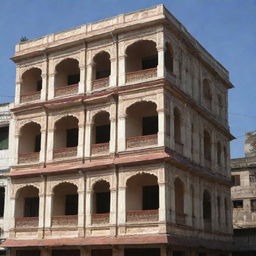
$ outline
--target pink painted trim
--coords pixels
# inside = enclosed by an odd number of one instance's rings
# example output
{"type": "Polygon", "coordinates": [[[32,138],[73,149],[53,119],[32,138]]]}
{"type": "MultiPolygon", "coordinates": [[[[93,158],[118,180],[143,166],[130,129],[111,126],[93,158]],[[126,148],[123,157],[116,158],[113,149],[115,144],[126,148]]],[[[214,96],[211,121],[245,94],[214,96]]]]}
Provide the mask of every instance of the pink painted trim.
{"type": "Polygon", "coordinates": [[[15,218],[16,221],[21,221],[19,222],[24,221],[30,221],[39,220],[39,217],[18,217],[20,218],[15,218]]]}
{"type": "Polygon", "coordinates": [[[151,69],[146,69],[135,71],[130,72],[126,72],[126,75],[134,74],[143,73],[149,71],[153,71],[158,69],[156,68],[149,68],[151,69]]]}
{"type": "Polygon", "coordinates": [[[127,213],[138,214],[153,213],[157,213],[160,211],[157,209],[153,209],[155,210],[141,210],[131,211],[127,211],[127,213]]]}
{"type": "Polygon", "coordinates": [[[19,157],[31,156],[38,155],[41,153],[39,152],[32,152],[28,153],[25,153],[19,154],[19,157]]]}
{"type": "Polygon", "coordinates": [[[98,143],[96,144],[92,144],[92,147],[98,147],[105,146],[109,146],[109,143],[98,143]]]}
{"type": "Polygon", "coordinates": [[[127,138],[127,140],[130,140],[128,141],[133,140],[138,140],[146,138],[152,138],[157,137],[157,134],[153,134],[151,135],[139,136],[127,138]]]}
{"type": "Polygon", "coordinates": [[[68,85],[60,86],[56,87],[55,90],[59,90],[72,87],[78,87],[78,84],[71,84],[73,85],[68,85]]]}
{"type": "Polygon", "coordinates": [[[92,215],[93,217],[96,216],[94,217],[99,216],[108,216],[111,214],[109,213],[93,213],[92,215]]]}
{"type": "Polygon", "coordinates": [[[41,94],[41,91],[35,91],[37,92],[32,92],[24,94],[21,95],[21,97],[29,96],[33,95],[37,95],[41,94]]]}
{"type": "Polygon", "coordinates": [[[51,218],[56,219],[74,219],[78,218],[78,215],[65,215],[63,216],[54,216],[51,218]]]}
{"type": "Polygon", "coordinates": [[[54,149],[53,152],[57,153],[58,152],[62,152],[73,151],[77,150],[77,147],[65,147],[67,148],[54,149]]]}

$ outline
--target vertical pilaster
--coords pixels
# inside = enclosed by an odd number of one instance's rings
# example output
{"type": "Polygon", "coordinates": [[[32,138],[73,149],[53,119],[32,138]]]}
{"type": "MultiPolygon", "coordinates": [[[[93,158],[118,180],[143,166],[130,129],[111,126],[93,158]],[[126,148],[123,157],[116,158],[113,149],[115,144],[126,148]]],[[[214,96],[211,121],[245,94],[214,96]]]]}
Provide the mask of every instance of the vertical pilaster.
{"type": "Polygon", "coordinates": [[[165,75],[165,71],[164,58],[164,54],[165,50],[164,46],[161,46],[157,48],[158,56],[158,60],[157,73],[157,77],[159,78],[163,78],[165,75]]]}
{"type": "Polygon", "coordinates": [[[78,225],[79,237],[84,237],[84,233],[85,219],[85,211],[84,213],[85,207],[85,180],[84,175],[81,171],[79,180],[78,197],[78,225]]]}
{"type": "Polygon", "coordinates": [[[44,196],[46,193],[46,181],[44,177],[42,177],[42,181],[41,181],[43,184],[42,188],[43,188],[40,194],[39,195],[39,222],[38,227],[39,231],[38,234],[42,239],[43,235],[43,231],[45,224],[45,207],[45,196],[44,196]]]}
{"type": "Polygon", "coordinates": [[[166,122],[165,117],[165,113],[163,108],[157,110],[158,114],[158,146],[164,146],[165,144],[165,120],[166,122]]]}
{"type": "Polygon", "coordinates": [[[111,87],[116,87],[117,85],[117,57],[115,56],[110,59],[111,63],[111,71],[109,85],[111,87]]]}
{"type": "Polygon", "coordinates": [[[117,208],[118,214],[118,225],[122,225],[126,223],[126,187],[124,186],[120,187],[119,185],[118,190],[118,210],[117,208]]]}
{"type": "MultiPolygon", "coordinates": [[[[17,165],[19,162],[19,142],[21,134],[19,130],[18,132],[17,129],[15,134],[14,141],[14,158],[13,160],[15,165],[17,165]]],[[[18,127],[15,128],[18,129],[18,127]]]]}
{"type": "Polygon", "coordinates": [[[54,195],[53,193],[48,191],[47,193],[46,191],[45,204],[46,204],[45,211],[45,229],[49,229],[51,228],[52,212],[52,200],[54,195]]]}
{"type": "Polygon", "coordinates": [[[125,151],[126,147],[126,115],[122,115],[124,116],[119,116],[118,123],[118,152],[125,151]]]}
{"type": "Polygon", "coordinates": [[[46,151],[45,147],[47,146],[46,143],[46,138],[47,134],[46,133],[46,129],[44,128],[42,129],[41,130],[41,142],[40,151],[39,162],[41,163],[45,163],[46,159],[46,154],[45,156],[46,151]]]}
{"type": "Polygon", "coordinates": [[[47,161],[49,161],[53,160],[53,155],[54,139],[54,134],[55,130],[53,126],[52,128],[49,128],[48,131],[47,147],[47,161]]]}
{"type": "Polygon", "coordinates": [[[86,85],[86,93],[91,93],[93,88],[92,88],[93,72],[94,63],[92,62],[87,65],[87,70],[86,85]]]}
{"type": "Polygon", "coordinates": [[[48,99],[50,100],[54,98],[55,97],[54,93],[55,95],[55,78],[56,72],[51,73],[49,74],[48,89],[48,99]]]}
{"type": "Polygon", "coordinates": [[[126,82],[126,71],[125,64],[126,56],[125,54],[120,56],[119,57],[119,66],[118,75],[119,77],[118,82],[119,82],[118,86],[124,86],[126,82]]]}
{"type": "Polygon", "coordinates": [[[9,214],[10,214],[8,219],[9,227],[9,238],[13,238],[15,236],[14,232],[15,226],[15,195],[11,195],[9,204],[10,210],[9,214]]]}
{"type": "Polygon", "coordinates": [[[84,154],[85,138],[85,114],[83,111],[83,114],[79,116],[79,120],[78,129],[79,129],[78,134],[79,132],[78,138],[78,142],[77,155],[79,158],[83,158],[84,154]]]}
{"type": "Polygon", "coordinates": [[[87,120],[85,128],[85,144],[84,142],[85,146],[85,157],[90,157],[91,153],[91,145],[92,131],[93,123],[89,120],[88,116],[90,115],[87,115],[87,120]]]}
{"type": "MultiPolygon", "coordinates": [[[[86,220],[86,228],[90,227],[91,226],[91,222],[92,206],[92,193],[91,188],[87,187],[89,186],[87,182],[86,189],[86,206],[85,210],[86,220]]],[[[86,235],[90,235],[90,232],[86,232],[86,235]]]]}
{"type": "Polygon", "coordinates": [[[80,72],[80,81],[78,87],[78,93],[80,94],[84,94],[86,91],[86,46],[84,45],[80,52],[79,64],[80,72]]]}

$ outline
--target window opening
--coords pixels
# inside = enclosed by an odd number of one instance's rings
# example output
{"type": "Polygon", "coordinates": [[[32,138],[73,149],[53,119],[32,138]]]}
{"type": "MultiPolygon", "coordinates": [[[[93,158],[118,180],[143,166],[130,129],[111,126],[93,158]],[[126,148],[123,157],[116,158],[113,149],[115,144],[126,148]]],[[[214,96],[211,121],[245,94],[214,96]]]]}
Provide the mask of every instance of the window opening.
{"type": "Polygon", "coordinates": [[[256,212],[256,199],[252,199],[251,202],[251,210],[252,212],[256,212]]]}
{"type": "Polygon", "coordinates": [[[42,89],[42,79],[41,79],[37,81],[36,86],[36,91],[41,91],[42,89]]]}
{"type": "Polygon", "coordinates": [[[231,178],[232,178],[232,182],[233,186],[240,186],[240,175],[232,175],[231,178]]]}
{"type": "Polygon", "coordinates": [[[97,192],[96,195],[96,213],[109,213],[110,211],[110,193],[109,191],[107,192],[97,192]]]}
{"type": "Polygon", "coordinates": [[[149,117],[143,117],[142,122],[142,132],[143,134],[141,135],[148,135],[157,134],[158,132],[158,117],[156,116],[151,116],[149,117]]]}
{"type": "Polygon", "coordinates": [[[9,132],[9,128],[8,126],[6,127],[1,127],[0,130],[0,150],[8,149],[8,144],[9,132]]]}
{"type": "Polygon", "coordinates": [[[68,85],[71,85],[78,84],[80,80],[80,74],[71,74],[73,75],[68,75],[67,81],[68,79],[68,85]]]}
{"type": "Polygon", "coordinates": [[[28,198],[25,198],[25,202],[24,217],[38,217],[39,211],[39,198],[37,197],[32,197],[28,198]]]}
{"type": "Polygon", "coordinates": [[[233,203],[233,208],[243,208],[243,200],[234,200],[233,203]]]}
{"type": "Polygon", "coordinates": [[[35,140],[35,145],[34,152],[40,152],[41,146],[41,133],[40,135],[36,135],[35,140]]]}
{"type": "Polygon", "coordinates": [[[2,187],[0,189],[0,217],[3,217],[4,215],[5,198],[5,189],[6,188],[2,187]]]}
{"type": "Polygon", "coordinates": [[[77,215],[78,211],[78,194],[70,194],[65,196],[65,215],[77,215]]]}
{"type": "Polygon", "coordinates": [[[159,209],[159,189],[157,185],[153,185],[155,186],[144,186],[143,189],[143,210],[159,209]]]}
{"type": "Polygon", "coordinates": [[[142,60],[142,68],[143,70],[157,67],[158,63],[158,56],[156,55],[152,55],[154,56],[143,57],[142,60]]]}
{"type": "Polygon", "coordinates": [[[74,128],[70,129],[67,129],[67,145],[65,146],[70,147],[77,147],[78,143],[78,128],[74,128]]]}
{"type": "Polygon", "coordinates": [[[105,125],[97,126],[96,127],[96,136],[95,141],[96,139],[96,144],[101,143],[108,143],[110,140],[110,124],[105,125]]]}

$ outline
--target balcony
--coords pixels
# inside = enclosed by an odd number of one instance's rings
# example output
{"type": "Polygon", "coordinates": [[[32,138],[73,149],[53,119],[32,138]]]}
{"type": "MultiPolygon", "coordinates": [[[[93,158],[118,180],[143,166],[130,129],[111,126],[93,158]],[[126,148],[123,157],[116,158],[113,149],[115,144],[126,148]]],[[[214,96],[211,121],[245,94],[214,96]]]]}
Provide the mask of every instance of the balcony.
{"type": "Polygon", "coordinates": [[[127,138],[126,144],[127,148],[144,147],[148,146],[157,145],[158,143],[158,138],[157,134],[151,134],[153,135],[139,136],[127,138]]]}
{"type": "Polygon", "coordinates": [[[92,218],[91,221],[92,225],[101,225],[108,224],[109,222],[109,213],[104,213],[100,214],[96,213],[94,214],[92,214],[92,218]]]}
{"type": "Polygon", "coordinates": [[[67,215],[63,216],[53,216],[52,219],[52,226],[57,226],[64,227],[62,226],[69,227],[73,227],[78,225],[78,216],[76,215],[67,215]]]}
{"type": "Polygon", "coordinates": [[[41,95],[41,91],[37,91],[35,92],[23,94],[21,95],[20,102],[23,103],[31,102],[35,101],[40,100],[41,95]]]}
{"type": "Polygon", "coordinates": [[[109,143],[99,143],[97,144],[92,144],[92,155],[96,155],[107,154],[109,153],[109,143]]]}
{"type": "Polygon", "coordinates": [[[23,217],[21,218],[16,218],[15,220],[15,224],[16,228],[34,228],[38,227],[39,219],[38,217],[23,217]]]}
{"type": "Polygon", "coordinates": [[[56,159],[66,158],[73,157],[77,156],[77,147],[66,147],[68,148],[54,149],[53,152],[53,158],[56,159]]]}
{"type": "Polygon", "coordinates": [[[157,77],[157,68],[151,68],[149,69],[141,70],[129,72],[126,73],[126,83],[130,83],[148,80],[153,78],[156,77],[157,77]]]}
{"type": "Polygon", "coordinates": [[[74,95],[78,93],[78,84],[75,84],[71,85],[62,86],[55,88],[55,97],[58,97],[70,95],[74,95]]]}
{"type": "Polygon", "coordinates": [[[175,219],[176,223],[176,224],[181,225],[185,225],[186,223],[186,214],[182,213],[176,213],[175,219]]]}
{"type": "Polygon", "coordinates": [[[158,210],[143,210],[139,211],[129,211],[127,212],[126,221],[129,222],[137,223],[146,222],[154,222],[158,221],[158,210]]]}
{"type": "Polygon", "coordinates": [[[105,77],[103,78],[97,79],[92,82],[92,88],[93,90],[97,90],[101,89],[106,88],[109,86],[109,77],[105,77]]]}
{"type": "Polygon", "coordinates": [[[18,159],[19,164],[24,164],[35,163],[39,162],[39,154],[41,153],[37,152],[30,152],[32,153],[27,153],[19,154],[18,159]]]}

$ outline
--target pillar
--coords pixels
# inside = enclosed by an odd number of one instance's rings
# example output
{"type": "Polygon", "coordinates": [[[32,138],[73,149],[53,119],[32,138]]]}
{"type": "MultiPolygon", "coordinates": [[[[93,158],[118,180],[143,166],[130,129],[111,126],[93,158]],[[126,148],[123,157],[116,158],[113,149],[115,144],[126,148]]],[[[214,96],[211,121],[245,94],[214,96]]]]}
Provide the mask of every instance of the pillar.
{"type": "Polygon", "coordinates": [[[46,158],[47,156],[47,161],[49,161],[53,160],[53,155],[54,139],[54,134],[55,130],[54,128],[50,128],[48,131],[47,147],[47,153],[46,158]]]}
{"type": "MultiPolygon", "coordinates": [[[[14,165],[17,165],[19,162],[19,142],[21,134],[19,130],[17,131],[16,129],[16,132],[14,138],[14,165]]],[[[15,128],[17,129],[19,128],[15,128]]]]}
{"type": "Polygon", "coordinates": [[[168,191],[166,182],[163,182],[159,183],[159,222],[167,222],[167,200],[168,196],[167,195],[167,191],[168,191]]]}
{"type": "MultiPolygon", "coordinates": [[[[87,158],[91,156],[91,144],[92,138],[91,140],[92,135],[92,131],[93,123],[87,118],[85,129],[85,141],[84,146],[85,144],[85,157],[87,157],[87,158]]],[[[87,116],[88,118],[88,115],[87,116]]]]}
{"type": "Polygon", "coordinates": [[[84,237],[85,218],[85,211],[84,213],[85,207],[85,179],[83,174],[81,171],[79,180],[78,197],[78,227],[79,237],[84,237]]]}
{"type": "MultiPolygon", "coordinates": [[[[113,188],[111,188],[110,193],[110,222],[109,220],[110,224],[111,225],[116,226],[116,215],[117,211],[116,207],[117,199],[117,192],[115,187],[113,188]]],[[[115,227],[114,229],[113,233],[115,231],[115,227]]],[[[114,235],[116,234],[112,234],[110,235],[114,235]]]]}
{"type": "Polygon", "coordinates": [[[158,146],[164,146],[165,144],[165,115],[164,109],[159,109],[157,110],[158,114],[158,146]]]}
{"type": "Polygon", "coordinates": [[[86,69],[84,65],[82,64],[83,65],[79,65],[80,71],[80,81],[78,85],[78,93],[81,94],[85,94],[86,90],[86,69]]]}
{"type": "Polygon", "coordinates": [[[55,76],[57,72],[54,72],[49,74],[48,90],[48,99],[50,100],[54,98],[55,96],[55,76]]]}
{"type": "MultiPolygon", "coordinates": [[[[41,163],[45,163],[46,161],[46,146],[47,148],[46,141],[46,137],[47,135],[45,127],[44,129],[41,129],[41,144],[40,151],[39,162],[41,163]]],[[[46,123],[45,121],[44,126],[46,123]]]]}
{"type": "Polygon", "coordinates": [[[118,82],[119,82],[118,86],[124,86],[126,82],[126,71],[125,66],[126,62],[125,64],[126,55],[125,54],[121,56],[119,56],[119,66],[118,75],[119,77],[118,82]]]}
{"type": "Polygon", "coordinates": [[[120,116],[118,120],[118,152],[125,151],[126,149],[126,115],[122,115],[124,116],[120,116]]]}
{"type": "Polygon", "coordinates": [[[77,155],[78,158],[83,158],[84,154],[85,137],[85,118],[84,114],[81,116],[79,116],[79,120],[78,129],[79,129],[78,134],[79,132],[78,136],[78,140],[77,155]]]}
{"type": "Polygon", "coordinates": [[[18,105],[22,102],[20,100],[21,94],[20,96],[21,86],[21,81],[17,82],[16,81],[15,94],[15,104],[18,105]]]}
{"type": "Polygon", "coordinates": [[[91,93],[93,88],[92,88],[93,72],[94,63],[92,62],[87,65],[87,70],[86,85],[86,93],[91,93]]]}
{"type": "MultiPolygon", "coordinates": [[[[8,221],[9,225],[9,238],[14,238],[15,234],[14,232],[15,226],[15,195],[12,195],[10,198],[9,206],[10,208],[8,221]]],[[[12,186],[14,186],[13,183],[12,186]]]]}
{"type": "Polygon", "coordinates": [[[52,192],[48,193],[50,192],[46,193],[45,200],[45,229],[49,229],[51,228],[52,212],[52,203],[54,194],[52,192]]]}
{"type": "Polygon", "coordinates": [[[116,149],[116,118],[111,118],[110,121],[110,144],[109,149],[110,153],[115,153],[116,149]]]}
{"type": "MultiPolygon", "coordinates": [[[[91,226],[91,222],[92,206],[92,193],[91,188],[88,188],[88,184],[87,182],[86,197],[86,205],[85,209],[86,221],[86,228],[90,227],[91,226]]],[[[86,235],[90,235],[90,231],[88,231],[87,230],[86,235]]]]}
{"type": "Polygon", "coordinates": [[[158,54],[158,60],[157,73],[157,77],[160,78],[164,77],[165,76],[165,72],[164,57],[164,51],[165,53],[164,47],[159,47],[157,48],[158,54]]]}
{"type": "Polygon", "coordinates": [[[117,59],[118,58],[114,57],[110,59],[111,63],[111,71],[109,85],[111,87],[116,87],[117,85],[117,59]]]}
{"type": "Polygon", "coordinates": [[[42,86],[41,95],[40,97],[41,101],[46,101],[47,99],[47,73],[44,73],[41,75],[42,79],[42,86]]]}
{"type": "Polygon", "coordinates": [[[118,214],[118,225],[122,225],[126,223],[126,186],[119,186],[118,189],[118,210],[117,208],[118,214]]]}
{"type": "Polygon", "coordinates": [[[39,228],[38,236],[39,238],[43,238],[43,231],[45,224],[44,226],[45,220],[45,208],[46,210],[45,203],[45,196],[46,190],[45,192],[46,184],[45,186],[46,181],[44,177],[42,177],[42,181],[40,182],[44,183],[42,187],[43,187],[43,189],[39,195],[39,219],[38,230],[39,228]]]}

